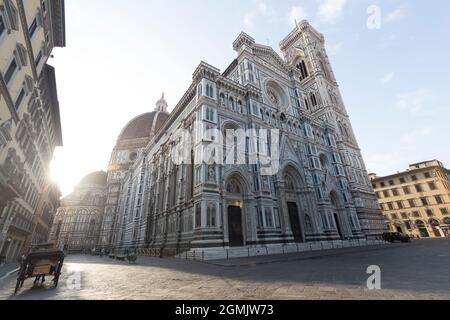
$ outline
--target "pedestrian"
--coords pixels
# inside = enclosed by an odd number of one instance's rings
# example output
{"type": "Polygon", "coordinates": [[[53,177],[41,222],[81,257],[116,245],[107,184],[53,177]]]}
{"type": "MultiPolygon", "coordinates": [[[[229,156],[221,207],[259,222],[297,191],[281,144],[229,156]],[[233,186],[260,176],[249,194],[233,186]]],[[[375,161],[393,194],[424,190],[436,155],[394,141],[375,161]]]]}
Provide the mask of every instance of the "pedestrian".
{"type": "Polygon", "coordinates": [[[24,251],[21,256],[21,257],[20,261],[22,265],[25,261],[27,257],[27,255],[25,251],[24,251]]]}
{"type": "Polygon", "coordinates": [[[18,273],[20,274],[21,271],[24,267],[25,269],[25,264],[27,257],[27,252],[25,251],[23,251],[20,258],[20,268],[18,273]]]}

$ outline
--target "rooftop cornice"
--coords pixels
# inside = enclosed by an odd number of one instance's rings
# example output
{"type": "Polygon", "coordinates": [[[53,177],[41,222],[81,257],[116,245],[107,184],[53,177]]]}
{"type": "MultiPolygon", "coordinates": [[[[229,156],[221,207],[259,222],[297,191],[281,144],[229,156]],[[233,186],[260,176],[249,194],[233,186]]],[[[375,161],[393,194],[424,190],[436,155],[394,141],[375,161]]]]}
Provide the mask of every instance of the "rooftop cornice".
{"type": "Polygon", "coordinates": [[[223,76],[218,77],[218,78],[216,82],[221,86],[225,87],[227,89],[235,92],[239,94],[245,95],[246,91],[246,88],[240,84],[235,82],[232,80],[223,76]]]}
{"type": "Polygon", "coordinates": [[[238,50],[244,44],[250,47],[252,47],[255,43],[255,39],[250,36],[244,32],[241,32],[237,38],[233,43],[233,48],[234,50],[238,50]]]}
{"type": "Polygon", "coordinates": [[[259,98],[262,94],[262,93],[261,89],[260,89],[253,84],[251,83],[246,83],[246,85],[244,87],[247,93],[251,96],[256,97],[254,98],[259,98]]]}
{"type": "Polygon", "coordinates": [[[272,47],[258,44],[256,44],[253,48],[253,53],[256,55],[260,54],[261,55],[273,58],[286,73],[290,73],[291,69],[285,62],[272,47]]]}
{"type": "Polygon", "coordinates": [[[204,77],[207,77],[211,79],[211,80],[215,80],[219,75],[220,77],[220,69],[217,68],[207,63],[202,61],[196,69],[193,74],[193,80],[196,81],[204,77]]]}
{"type": "Polygon", "coordinates": [[[375,175],[375,178],[372,179],[371,182],[378,182],[396,177],[400,177],[402,176],[414,174],[414,173],[426,170],[434,169],[438,169],[446,171],[448,171],[449,170],[445,168],[437,165],[433,165],[433,166],[417,168],[408,169],[403,171],[388,175],[384,176],[378,176],[374,173],[371,173],[371,175],[375,175]]]}

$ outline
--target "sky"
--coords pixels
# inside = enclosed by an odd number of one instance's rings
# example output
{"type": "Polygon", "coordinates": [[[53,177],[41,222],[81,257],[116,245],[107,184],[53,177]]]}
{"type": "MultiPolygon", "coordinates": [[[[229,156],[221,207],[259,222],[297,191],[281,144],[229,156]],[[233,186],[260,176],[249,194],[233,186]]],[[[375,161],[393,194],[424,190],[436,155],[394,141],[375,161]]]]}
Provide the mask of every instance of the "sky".
{"type": "Polygon", "coordinates": [[[116,139],[127,122],[139,114],[152,111],[163,90],[171,111],[192,83],[192,73],[202,60],[224,71],[236,56],[231,45],[241,31],[245,31],[259,43],[272,46],[279,53],[278,43],[295,27],[295,20],[308,19],[313,26],[325,35],[328,53],[368,170],[382,176],[404,170],[411,164],[425,160],[438,159],[450,167],[449,131],[448,127],[450,116],[450,61],[448,57],[450,50],[450,18],[450,0],[306,0],[302,1],[254,0],[167,0],[163,1],[149,0],[66,0],[66,48],[57,48],[48,63],[56,67],[64,146],[56,150],[51,169],[53,179],[60,185],[63,195],[67,195],[84,176],[93,171],[106,170],[116,139]]]}

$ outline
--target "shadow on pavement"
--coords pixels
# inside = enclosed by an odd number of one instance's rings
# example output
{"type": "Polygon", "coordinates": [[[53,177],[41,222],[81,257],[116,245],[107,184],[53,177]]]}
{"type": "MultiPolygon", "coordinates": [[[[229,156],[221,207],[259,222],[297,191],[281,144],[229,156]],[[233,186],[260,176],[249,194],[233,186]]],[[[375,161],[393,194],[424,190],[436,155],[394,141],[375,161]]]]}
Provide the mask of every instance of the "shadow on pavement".
{"type": "MultiPolygon", "coordinates": [[[[152,279],[149,290],[162,287],[177,292],[177,285],[196,287],[196,282],[204,276],[214,286],[218,285],[216,281],[224,281],[228,283],[246,283],[250,286],[275,286],[279,285],[296,286],[307,286],[316,285],[333,288],[340,285],[351,286],[357,289],[365,290],[368,277],[367,268],[372,265],[378,265],[381,269],[382,289],[397,290],[404,292],[431,294],[450,298],[450,267],[450,239],[429,241],[416,241],[411,244],[385,249],[325,256],[317,256],[312,258],[255,265],[233,266],[223,266],[171,258],[149,258],[139,257],[137,266],[107,258],[78,255],[70,255],[66,258],[63,271],[63,276],[73,269],[79,269],[87,272],[89,277],[96,278],[98,272],[106,273],[108,279],[115,279],[114,274],[117,278],[134,280],[140,286],[139,279],[145,279],[147,274],[152,279]],[[139,276],[135,278],[137,271],[139,276]]],[[[65,288],[52,289],[46,288],[30,288],[32,281],[27,285],[26,281],[24,288],[15,299],[25,299],[38,293],[41,299],[53,299],[65,288]]],[[[82,290],[96,291],[94,287],[89,287],[82,290]]],[[[76,299],[78,295],[70,297],[76,299]]],[[[383,297],[381,290],[379,296],[383,297]]]]}

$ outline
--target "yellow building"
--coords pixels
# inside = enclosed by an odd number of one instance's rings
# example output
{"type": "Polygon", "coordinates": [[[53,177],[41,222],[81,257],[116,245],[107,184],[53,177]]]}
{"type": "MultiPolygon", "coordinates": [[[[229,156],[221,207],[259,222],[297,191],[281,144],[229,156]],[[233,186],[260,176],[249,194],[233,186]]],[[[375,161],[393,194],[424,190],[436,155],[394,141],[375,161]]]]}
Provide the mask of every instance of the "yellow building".
{"type": "Polygon", "coordinates": [[[384,177],[379,177],[374,174],[370,174],[370,178],[382,209],[390,231],[395,231],[421,238],[433,238],[449,236],[450,220],[450,171],[444,167],[442,163],[437,160],[433,160],[410,165],[408,170],[384,177]]]}

